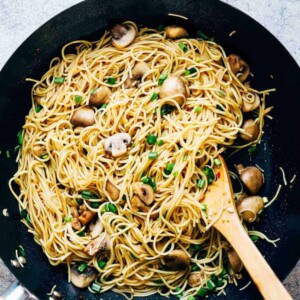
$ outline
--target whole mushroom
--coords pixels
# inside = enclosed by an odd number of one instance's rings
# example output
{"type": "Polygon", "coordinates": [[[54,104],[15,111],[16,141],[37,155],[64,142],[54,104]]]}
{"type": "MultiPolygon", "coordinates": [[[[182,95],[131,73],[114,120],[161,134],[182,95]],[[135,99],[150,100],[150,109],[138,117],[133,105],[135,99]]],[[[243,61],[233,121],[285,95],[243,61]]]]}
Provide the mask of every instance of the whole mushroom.
{"type": "Polygon", "coordinates": [[[174,250],[164,258],[165,264],[170,270],[175,270],[173,271],[182,270],[180,271],[188,269],[190,264],[190,257],[187,253],[182,250],[174,249],[176,250],[174,250]]]}
{"type": "Polygon", "coordinates": [[[243,123],[242,128],[245,132],[240,132],[240,138],[241,138],[247,141],[252,141],[256,140],[259,134],[259,128],[257,124],[256,124],[254,120],[250,119],[248,119],[243,123]]]}
{"type": "Polygon", "coordinates": [[[236,207],[238,212],[242,217],[244,221],[249,223],[254,222],[257,218],[258,214],[262,211],[264,207],[264,203],[262,198],[259,196],[251,196],[249,197],[241,198],[237,201],[237,205],[236,207]]]}
{"type": "Polygon", "coordinates": [[[94,120],[95,113],[93,109],[88,107],[83,107],[77,110],[76,110],[72,116],[70,121],[73,125],[85,127],[90,126],[95,124],[95,118],[94,120]]]}
{"type": "Polygon", "coordinates": [[[235,54],[230,54],[227,59],[231,70],[234,75],[237,75],[238,79],[242,82],[243,82],[246,80],[250,73],[250,68],[248,64],[237,55],[235,54]]]}
{"type": "Polygon", "coordinates": [[[119,134],[115,134],[110,137],[106,139],[104,145],[106,152],[110,153],[113,157],[118,157],[124,155],[127,151],[127,147],[130,143],[131,142],[131,138],[129,134],[125,133],[117,133],[119,134]]]}
{"type": "Polygon", "coordinates": [[[135,87],[141,80],[150,70],[150,69],[149,65],[145,62],[137,62],[132,70],[132,77],[128,77],[126,81],[125,82],[125,87],[128,88],[135,87]]]}
{"type": "Polygon", "coordinates": [[[245,168],[242,164],[240,164],[236,166],[236,168],[241,180],[252,194],[256,194],[262,186],[264,182],[264,176],[262,172],[258,168],[253,166],[249,166],[245,168]]]}
{"type": "Polygon", "coordinates": [[[89,100],[89,104],[92,106],[97,106],[97,107],[107,103],[111,94],[111,90],[106,86],[101,86],[95,91],[90,96],[89,100]]]}
{"type": "Polygon", "coordinates": [[[228,259],[232,269],[235,273],[239,273],[243,269],[243,265],[241,260],[236,252],[233,248],[229,248],[227,251],[228,259]]]}
{"type": "Polygon", "coordinates": [[[91,284],[95,279],[97,274],[95,269],[91,267],[88,266],[86,270],[82,273],[78,270],[78,265],[79,264],[75,265],[71,268],[70,277],[72,284],[79,288],[85,288],[91,284]]]}
{"type": "Polygon", "coordinates": [[[165,28],[166,36],[169,38],[174,39],[178,38],[187,37],[189,35],[187,31],[182,27],[174,25],[172,26],[168,26],[165,28]]]}
{"type": "Polygon", "coordinates": [[[112,39],[112,43],[116,48],[121,49],[127,46],[132,43],[135,38],[137,34],[137,30],[136,29],[133,25],[129,24],[116,24],[111,30],[112,39]]]}

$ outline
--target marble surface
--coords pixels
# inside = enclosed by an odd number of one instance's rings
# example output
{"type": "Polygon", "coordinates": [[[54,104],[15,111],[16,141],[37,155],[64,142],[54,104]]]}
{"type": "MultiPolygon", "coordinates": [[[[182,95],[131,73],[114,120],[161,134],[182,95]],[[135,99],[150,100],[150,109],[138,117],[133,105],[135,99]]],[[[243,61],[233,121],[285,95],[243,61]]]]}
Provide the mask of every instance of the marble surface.
{"type": "MultiPolygon", "coordinates": [[[[62,1],[58,0],[0,0],[0,70],[7,60],[21,43],[35,30],[49,19],[67,8],[79,2],[78,0],[66,0],[62,1]]],[[[248,14],[265,26],[270,31],[283,43],[300,65],[300,44],[299,40],[300,24],[299,20],[300,12],[300,0],[250,0],[222,0],[225,2],[240,9],[248,14]]],[[[284,283],[294,299],[300,299],[300,261],[284,283]]],[[[0,259],[0,293],[11,283],[15,280],[14,276],[8,271],[0,259]]]]}

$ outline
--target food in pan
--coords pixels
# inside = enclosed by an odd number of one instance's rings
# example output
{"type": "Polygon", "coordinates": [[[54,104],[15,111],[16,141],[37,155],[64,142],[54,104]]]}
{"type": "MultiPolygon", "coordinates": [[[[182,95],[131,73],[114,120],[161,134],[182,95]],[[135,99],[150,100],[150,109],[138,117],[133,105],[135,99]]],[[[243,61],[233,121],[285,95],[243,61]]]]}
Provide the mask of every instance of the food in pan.
{"type": "MultiPolygon", "coordinates": [[[[257,91],[251,85],[249,64],[236,54],[227,55],[221,46],[201,33],[199,37],[191,38],[188,31],[182,27],[172,26],[157,30],[126,22],[115,26],[95,42],[82,40],[70,42],[63,47],[61,58],[53,58],[48,71],[38,80],[32,80],[32,107],[18,136],[21,147],[18,157],[18,170],[10,182],[11,189],[19,203],[21,214],[26,225],[53,265],[66,263],[70,281],[79,288],[89,287],[91,292],[104,292],[111,289],[124,295],[145,296],[156,293],[192,299],[195,295],[204,296],[211,292],[221,294],[228,283],[236,280],[243,266],[236,253],[217,231],[211,228],[216,217],[202,201],[209,186],[218,180],[219,155],[227,149],[239,149],[253,145],[260,141],[263,133],[264,118],[270,110],[266,105],[267,91],[257,91]],[[14,181],[18,186],[18,192],[12,187],[14,181]]],[[[238,192],[237,209],[242,219],[248,223],[255,221],[264,207],[264,200],[257,194],[265,181],[262,173],[257,167],[237,165],[237,171],[248,195],[238,192]]]]}

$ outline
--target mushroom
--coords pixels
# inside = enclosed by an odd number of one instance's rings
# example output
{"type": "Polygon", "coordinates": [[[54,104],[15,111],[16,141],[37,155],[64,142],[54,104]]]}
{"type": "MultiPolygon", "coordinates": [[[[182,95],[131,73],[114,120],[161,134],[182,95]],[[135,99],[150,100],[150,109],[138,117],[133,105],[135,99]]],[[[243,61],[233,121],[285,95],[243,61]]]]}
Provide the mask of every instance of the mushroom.
{"type": "Polygon", "coordinates": [[[231,248],[227,250],[228,259],[232,269],[235,273],[240,273],[243,267],[243,266],[242,262],[239,257],[235,250],[232,248],[231,248]]]}
{"type": "Polygon", "coordinates": [[[78,218],[82,225],[84,225],[91,221],[92,219],[96,214],[96,212],[88,210],[86,206],[85,205],[81,205],[80,208],[80,216],[78,218]]]}
{"type": "Polygon", "coordinates": [[[243,123],[242,128],[245,132],[240,132],[240,138],[247,141],[252,141],[256,140],[259,134],[259,128],[258,126],[253,119],[248,119],[243,123]]]}
{"type": "Polygon", "coordinates": [[[260,103],[260,99],[258,94],[256,93],[248,92],[250,93],[246,93],[243,97],[242,95],[242,111],[245,113],[251,112],[252,111],[259,107],[260,103]]]}
{"type": "Polygon", "coordinates": [[[95,92],[91,94],[89,100],[89,104],[92,106],[100,106],[103,104],[107,103],[111,94],[111,90],[106,86],[100,86],[95,92]]]}
{"type": "Polygon", "coordinates": [[[89,267],[89,265],[86,270],[82,273],[78,270],[78,265],[75,265],[71,268],[70,277],[72,284],[79,288],[84,288],[88,286],[95,280],[96,276],[96,271],[93,267],[89,267]]]}
{"type": "Polygon", "coordinates": [[[78,231],[82,228],[82,224],[80,223],[79,218],[78,220],[79,214],[77,208],[74,206],[72,206],[71,209],[72,220],[71,222],[72,228],[73,228],[78,231]]]}
{"type": "Polygon", "coordinates": [[[108,180],[106,184],[106,190],[112,200],[114,200],[114,201],[118,199],[120,194],[120,190],[108,180]]]}
{"type": "Polygon", "coordinates": [[[83,251],[87,254],[91,256],[92,256],[101,250],[106,251],[111,249],[111,240],[109,236],[106,232],[102,232],[98,237],[90,241],[90,243],[85,247],[83,251]]]}
{"type": "Polygon", "coordinates": [[[145,62],[137,62],[132,70],[132,77],[128,77],[126,81],[125,82],[125,87],[128,88],[135,87],[141,80],[146,73],[150,71],[150,69],[149,65],[145,62]]]}
{"type": "Polygon", "coordinates": [[[32,151],[37,157],[41,157],[45,152],[45,147],[41,145],[37,144],[39,145],[34,145],[32,149],[32,151]]]}
{"type": "Polygon", "coordinates": [[[174,39],[178,38],[187,37],[189,35],[187,31],[182,27],[174,25],[172,26],[168,26],[165,28],[166,36],[169,38],[174,39]]]}
{"type": "Polygon", "coordinates": [[[90,234],[92,238],[93,239],[99,236],[100,234],[103,230],[103,225],[100,219],[96,219],[98,220],[96,222],[89,225],[90,234]]]}
{"type": "Polygon", "coordinates": [[[165,263],[167,267],[171,270],[177,271],[178,270],[184,270],[188,268],[189,268],[190,262],[190,256],[183,251],[184,250],[179,250],[178,249],[174,250],[164,258],[165,263]]]}
{"type": "Polygon", "coordinates": [[[195,287],[200,285],[200,284],[204,279],[204,275],[199,272],[194,272],[190,274],[188,278],[188,283],[191,287],[195,287]]]}
{"type": "Polygon", "coordinates": [[[104,147],[105,145],[105,150],[110,153],[113,157],[117,157],[121,156],[127,152],[127,147],[130,143],[131,142],[131,138],[129,134],[125,133],[117,133],[119,134],[114,134],[114,135],[106,139],[105,142],[104,147]]]}
{"type": "Polygon", "coordinates": [[[79,135],[84,128],[85,127],[80,126],[76,126],[74,129],[74,131],[75,135],[79,135]]]}
{"type": "Polygon", "coordinates": [[[233,54],[230,54],[227,59],[231,70],[234,75],[237,75],[238,79],[242,82],[243,82],[246,80],[250,73],[250,68],[248,64],[237,55],[233,54]]]}
{"type": "MultiPolygon", "coordinates": [[[[159,93],[159,97],[162,99],[165,98],[171,98],[175,100],[179,105],[181,105],[185,102],[187,95],[187,90],[185,85],[181,77],[177,76],[169,76],[164,82],[159,93]]],[[[174,105],[172,101],[168,104],[174,105]]]]}
{"type": "Polygon", "coordinates": [[[149,211],[149,207],[142,202],[138,196],[133,196],[133,198],[131,200],[131,204],[132,210],[136,212],[138,211],[147,212],[149,211]]]}
{"type": "Polygon", "coordinates": [[[93,109],[88,107],[83,107],[75,111],[71,118],[70,122],[74,125],[85,127],[95,124],[95,120],[94,118],[95,114],[93,109]]]}
{"type": "Polygon", "coordinates": [[[138,196],[140,200],[144,202],[146,205],[150,205],[153,203],[154,199],[154,193],[152,187],[143,183],[139,182],[134,182],[132,186],[133,188],[134,193],[138,196]]]}
{"type": "Polygon", "coordinates": [[[244,183],[247,188],[251,193],[252,194],[256,194],[264,183],[264,176],[262,172],[256,167],[252,166],[249,166],[245,168],[242,164],[240,164],[236,166],[237,171],[240,176],[241,181],[244,183]]]}
{"type": "Polygon", "coordinates": [[[262,198],[259,196],[249,196],[251,197],[240,198],[237,202],[237,209],[238,213],[242,216],[243,220],[249,223],[250,223],[256,220],[258,214],[262,211],[264,207],[264,203],[262,198]]]}
{"type": "Polygon", "coordinates": [[[112,43],[116,48],[121,49],[129,45],[135,38],[137,34],[137,30],[136,29],[133,25],[129,24],[116,24],[111,30],[112,39],[112,43]]]}

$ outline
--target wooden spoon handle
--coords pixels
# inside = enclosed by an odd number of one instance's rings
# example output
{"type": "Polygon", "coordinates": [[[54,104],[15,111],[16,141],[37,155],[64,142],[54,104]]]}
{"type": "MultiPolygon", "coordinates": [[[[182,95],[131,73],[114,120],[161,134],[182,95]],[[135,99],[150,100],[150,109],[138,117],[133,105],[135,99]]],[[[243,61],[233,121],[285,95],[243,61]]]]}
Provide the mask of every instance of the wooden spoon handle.
{"type": "Polygon", "coordinates": [[[236,221],[240,224],[231,224],[231,230],[226,232],[226,237],[229,242],[235,250],[239,256],[248,272],[251,277],[261,293],[266,300],[281,300],[292,299],[292,298],[259,251],[247,234],[244,229],[241,225],[239,220],[236,221]]]}

